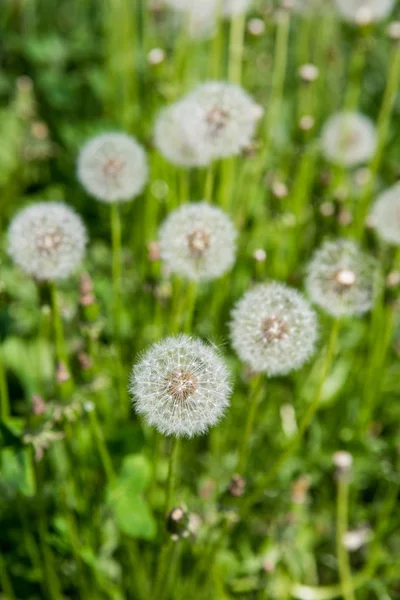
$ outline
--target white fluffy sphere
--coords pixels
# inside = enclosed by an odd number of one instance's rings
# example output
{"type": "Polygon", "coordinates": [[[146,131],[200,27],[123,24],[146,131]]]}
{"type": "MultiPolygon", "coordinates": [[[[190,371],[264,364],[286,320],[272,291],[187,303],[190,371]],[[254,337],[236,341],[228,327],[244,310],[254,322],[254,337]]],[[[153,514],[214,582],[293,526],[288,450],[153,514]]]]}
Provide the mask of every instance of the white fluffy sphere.
{"type": "Polygon", "coordinates": [[[8,252],[16,264],[29,275],[40,281],[49,280],[65,279],[74,272],[83,258],[87,239],[86,230],[82,220],[74,210],[60,202],[40,202],[29,206],[18,213],[11,222],[8,234],[8,252]]]}
{"type": "Polygon", "coordinates": [[[371,214],[375,228],[379,236],[388,243],[396,245],[400,245],[400,183],[398,183],[386,190],[380,195],[373,206],[371,214]]]}
{"type": "Polygon", "coordinates": [[[350,167],[356,166],[366,162],[374,155],[377,143],[377,139],[375,127],[372,121],[367,117],[361,114],[353,112],[343,112],[334,115],[328,120],[323,129],[321,141],[323,153],[327,159],[339,165],[350,167]]]}
{"type": "Polygon", "coordinates": [[[78,178],[88,193],[103,202],[110,203],[130,200],[141,193],[148,180],[148,167],[146,154],[143,148],[129,135],[122,133],[105,133],[97,136],[88,141],[81,150],[78,160],[78,178]]]}
{"type": "Polygon", "coordinates": [[[217,350],[198,339],[183,335],[169,337],[151,346],[132,370],[130,390],[133,396],[135,410],[144,417],[145,421],[163,434],[181,437],[191,437],[204,433],[221,419],[229,405],[231,390],[228,371],[223,359],[217,350]]]}
{"type": "Polygon", "coordinates": [[[237,233],[229,217],[220,209],[205,202],[198,203],[186,203],[171,213],[160,228],[159,239],[160,256],[170,271],[193,280],[208,279],[213,279],[221,276],[234,265],[236,250],[236,239],[237,233]]]}
{"type": "Polygon", "coordinates": [[[395,0],[335,0],[338,9],[343,18],[350,22],[367,23],[381,20],[388,16],[394,7],[395,0]]]}
{"type": "Polygon", "coordinates": [[[377,265],[375,259],[359,249],[357,245],[351,241],[339,239],[334,241],[327,241],[315,253],[308,267],[306,282],[307,291],[312,301],[333,316],[349,315],[359,315],[365,313],[372,307],[378,281],[377,265]]]}
{"type": "Polygon", "coordinates": [[[252,369],[257,372],[266,372],[269,376],[286,374],[301,367],[314,353],[317,336],[317,321],[315,313],[309,305],[305,298],[297,291],[277,282],[258,285],[247,292],[239,301],[234,308],[230,325],[232,344],[240,359],[249,364],[252,369]]]}

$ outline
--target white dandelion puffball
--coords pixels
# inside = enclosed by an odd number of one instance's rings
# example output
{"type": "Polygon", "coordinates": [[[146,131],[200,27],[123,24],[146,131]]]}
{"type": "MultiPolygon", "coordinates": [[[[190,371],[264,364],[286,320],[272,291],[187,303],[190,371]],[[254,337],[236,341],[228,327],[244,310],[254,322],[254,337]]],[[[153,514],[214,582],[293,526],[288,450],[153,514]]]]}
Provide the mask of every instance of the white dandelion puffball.
{"type": "Polygon", "coordinates": [[[205,202],[184,204],[169,215],[161,227],[159,234],[159,246],[161,258],[170,271],[193,280],[200,280],[213,279],[221,276],[233,266],[236,253],[236,239],[237,233],[229,217],[220,209],[205,202]]]}
{"type": "Polygon", "coordinates": [[[321,141],[323,153],[328,160],[345,167],[352,167],[367,162],[374,154],[377,143],[376,131],[373,122],[367,117],[361,114],[352,112],[343,112],[334,115],[328,120],[323,129],[321,141]]]}
{"type": "Polygon", "coordinates": [[[378,273],[375,259],[359,249],[357,245],[351,241],[339,239],[334,241],[327,241],[315,253],[308,267],[306,282],[306,287],[311,300],[331,315],[340,316],[360,315],[368,311],[372,307],[376,291],[378,273]]]}
{"type": "Polygon", "coordinates": [[[324,8],[326,10],[326,0],[294,0],[293,8],[297,12],[301,13],[305,13],[324,8]]]}
{"type": "Polygon", "coordinates": [[[339,12],[344,19],[350,22],[363,23],[363,22],[368,23],[381,20],[388,16],[394,7],[395,0],[335,0],[339,12]]]}
{"type": "Polygon", "coordinates": [[[245,13],[250,7],[252,3],[252,0],[222,0],[222,12],[223,16],[228,17],[234,16],[245,13]]]}
{"type": "Polygon", "coordinates": [[[161,111],[156,119],[154,131],[154,141],[155,145],[162,155],[170,162],[176,165],[183,166],[207,166],[211,161],[211,157],[209,153],[201,149],[199,145],[193,142],[190,131],[192,123],[201,118],[201,112],[197,104],[192,102],[183,100],[175,103],[161,111]]]}
{"type": "Polygon", "coordinates": [[[25,272],[39,281],[65,279],[74,272],[83,258],[87,239],[86,229],[82,220],[76,212],[66,205],[60,202],[39,202],[24,209],[15,216],[10,225],[8,235],[8,253],[17,265],[25,272]]]}
{"type": "Polygon", "coordinates": [[[384,191],[378,198],[373,206],[371,214],[373,224],[379,236],[385,241],[391,244],[400,245],[400,182],[384,191]]]}
{"type": "Polygon", "coordinates": [[[252,140],[258,120],[263,116],[263,108],[256,104],[253,100],[240,86],[224,82],[216,81],[205,83],[199,86],[186,97],[188,101],[197,105],[197,109],[191,120],[187,125],[189,140],[191,145],[196,145],[200,154],[216,159],[239,154],[252,140]]]}
{"type": "Polygon", "coordinates": [[[181,437],[191,437],[204,433],[221,419],[229,405],[231,389],[227,367],[223,359],[217,350],[198,339],[183,335],[169,337],[151,346],[132,370],[130,390],[133,396],[135,410],[144,417],[145,421],[163,434],[181,437]]]}
{"type": "Polygon", "coordinates": [[[105,133],[97,136],[88,141],[81,150],[78,160],[78,178],[88,193],[103,202],[110,203],[130,200],[141,193],[148,179],[148,167],[146,154],[143,148],[129,135],[122,133],[105,133]]]}
{"type": "Polygon", "coordinates": [[[248,364],[256,372],[266,372],[269,376],[284,375],[301,367],[313,355],[317,336],[317,321],[315,313],[309,305],[305,298],[297,291],[277,282],[272,282],[265,284],[258,285],[246,293],[238,302],[232,312],[232,319],[230,324],[232,344],[240,359],[248,364]]]}

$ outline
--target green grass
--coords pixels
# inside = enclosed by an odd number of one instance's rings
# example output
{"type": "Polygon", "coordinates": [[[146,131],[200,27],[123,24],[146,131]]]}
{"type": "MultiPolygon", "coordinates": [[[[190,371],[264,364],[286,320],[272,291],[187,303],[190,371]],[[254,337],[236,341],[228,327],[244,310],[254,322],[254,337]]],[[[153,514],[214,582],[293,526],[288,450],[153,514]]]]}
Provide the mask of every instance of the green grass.
{"type": "Polygon", "coordinates": [[[292,376],[255,381],[231,349],[227,325],[234,302],[255,282],[277,279],[302,290],[306,263],[324,238],[339,236],[357,240],[378,259],[383,277],[400,268],[398,249],[384,245],[363,223],[376,193],[394,184],[400,176],[399,93],[400,49],[387,38],[386,22],[359,30],[343,23],[329,10],[325,16],[276,15],[272,2],[256,2],[248,17],[264,17],[266,29],[261,37],[250,36],[241,17],[220,25],[214,39],[192,42],[168,11],[150,11],[146,0],[111,0],[100,2],[79,0],[5,1],[0,12],[3,51],[0,57],[0,222],[2,230],[0,285],[0,390],[1,394],[0,453],[0,588],[6,600],[74,598],[124,600],[203,598],[384,600],[400,596],[399,448],[400,390],[398,287],[385,287],[371,312],[362,318],[342,318],[339,325],[320,312],[320,339],[316,358],[292,376]],[[225,419],[206,436],[180,442],[172,472],[168,464],[172,443],[136,419],[127,390],[129,373],[140,352],[166,335],[183,330],[220,345],[232,372],[234,385],[231,407],[225,419]],[[152,146],[152,127],[158,110],[211,77],[239,82],[266,110],[252,149],[243,156],[214,163],[212,168],[184,170],[168,164],[152,146]],[[52,290],[37,285],[19,271],[6,255],[6,230],[11,217],[24,205],[42,199],[64,200],[82,214],[91,236],[84,268],[92,278],[96,303],[88,308],[80,304],[79,275],[52,290]],[[227,210],[240,233],[236,267],[220,280],[196,286],[165,274],[159,261],[150,261],[148,248],[165,216],[183,202],[205,198],[227,210]],[[114,211],[87,196],[76,179],[76,157],[83,142],[94,133],[118,129],[134,134],[150,154],[151,179],[143,195],[114,211]],[[332,167],[320,156],[319,133],[327,117],[345,106],[360,109],[377,123],[380,144],[370,166],[372,176],[366,185],[357,184],[357,173],[332,167]],[[165,529],[165,505],[184,506],[198,526],[191,536],[172,542],[165,529]],[[342,534],[367,523],[372,535],[363,547],[349,554],[340,542],[342,534]],[[340,449],[352,453],[354,463],[350,479],[337,478],[331,455],[340,449]],[[227,491],[240,455],[247,484],[243,497],[235,498],[227,491]],[[298,77],[298,67],[310,61],[319,67],[319,79],[304,85],[298,77]],[[56,357],[69,364],[72,376],[68,383],[56,384],[56,357]],[[148,51],[156,46],[165,49],[167,59],[156,67],[147,62],[148,51]],[[256,413],[253,428],[246,434],[245,425],[254,386],[256,413]],[[48,138],[36,138],[31,126],[38,121],[48,125],[48,138]],[[297,123],[304,114],[315,117],[312,131],[301,131],[297,123]],[[46,402],[46,412],[33,414],[35,394],[46,402]],[[273,193],[277,182],[287,185],[285,198],[273,193]],[[262,247],[267,260],[257,263],[252,253],[262,247]],[[119,270],[119,225],[121,237],[121,274],[119,270]],[[33,87],[18,77],[30,76],[33,87]]]}

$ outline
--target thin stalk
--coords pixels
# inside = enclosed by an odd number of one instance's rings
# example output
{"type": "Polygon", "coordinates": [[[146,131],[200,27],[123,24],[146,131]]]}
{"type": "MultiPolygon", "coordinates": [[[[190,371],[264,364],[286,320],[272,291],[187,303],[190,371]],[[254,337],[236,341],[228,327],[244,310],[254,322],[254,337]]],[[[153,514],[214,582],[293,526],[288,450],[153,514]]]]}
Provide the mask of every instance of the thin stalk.
{"type": "Polygon", "coordinates": [[[179,438],[173,437],[172,439],[169,460],[168,473],[166,494],[165,507],[165,515],[168,515],[173,505],[177,480],[178,459],[179,451],[179,438]]]}
{"type": "Polygon", "coordinates": [[[192,328],[196,303],[198,286],[196,281],[192,281],[188,284],[186,292],[185,313],[185,318],[183,330],[186,333],[190,333],[192,328]]]}
{"type": "Polygon", "coordinates": [[[319,381],[312,400],[300,423],[299,427],[296,434],[287,447],[278,458],[258,484],[258,488],[250,495],[246,499],[242,507],[242,511],[245,512],[257,501],[262,494],[259,489],[264,489],[273,479],[279,470],[297,448],[318,409],[321,397],[323,386],[330,369],[337,345],[340,323],[339,319],[336,319],[333,324],[328,342],[327,350],[319,381]]]}
{"type": "Polygon", "coordinates": [[[0,352],[0,415],[2,420],[6,421],[10,414],[10,405],[9,398],[8,387],[5,368],[2,356],[0,352]]]}
{"type": "Polygon", "coordinates": [[[266,145],[268,151],[268,144],[273,137],[273,131],[276,124],[279,120],[279,116],[282,103],[282,97],[284,85],[288,55],[288,45],[290,26],[290,16],[289,11],[281,11],[279,14],[277,28],[274,55],[274,69],[272,79],[272,88],[270,102],[270,109],[267,113],[266,118],[266,145]]]}
{"type": "Polygon", "coordinates": [[[64,334],[64,330],[60,311],[59,307],[57,290],[54,283],[50,283],[52,306],[53,325],[55,338],[57,360],[63,363],[69,372],[68,363],[68,359],[65,340],[64,334]]]}
{"type": "Polygon", "coordinates": [[[254,426],[258,406],[260,402],[262,394],[264,390],[264,377],[259,374],[251,383],[251,392],[249,400],[249,406],[245,428],[237,463],[236,472],[241,475],[244,475],[246,467],[249,450],[250,441],[254,426]]]}
{"type": "Polygon", "coordinates": [[[95,407],[93,410],[89,411],[89,420],[93,435],[101,461],[104,471],[109,482],[113,481],[115,477],[115,473],[111,458],[104,439],[103,433],[100,426],[97,416],[95,407]]]}
{"type": "Polygon", "coordinates": [[[215,172],[213,171],[215,170],[214,163],[211,163],[207,168],[206,173],[204,189],[204,199],[209,202],[212,202],[214,187],[215,172]]]}
{"type": "Polygon", "coordinates": [[[229,56],[228,73],[228,80],[233,83],[240,84],[242,76],[243,51],[244,47],[244,37],[246,17],[244,12],[232,18],[230,26],[229,56]]]}
{"type": "Polygon", "coordinates": [[[5,560],[3,558],[3,553],[0,552],[0,580],[2,591],[4,592],[6,600],[17,600],[14,592],[12,583],[7,571],[5,560]]]}
{"type": "Polygon", "coordinates": [[[367,53],[366,52],[366,39],[362,33],[356,44],[350,59],[349,74],[349,81],[346,92],[344,103],[344,109],[349,111],[357,109],[359,102],[362,89],[362,78],[366,62],[367,53]]]}
{"type": "Polygon", "coordinates": [[[111,206],[111,225],[112,247],[112,273],[113,295],[113,318],[114,332],[118,340],[121,332],[120,321],[121,323],[121,228],[121,221],[118,203],[113,203],[111,206]]]}
{"type": "Polygon", "coordinates": [[[340,577],[342,593],[344,600],[355,600],[350,564],[348,553],[343,540],[345,534],[348,528],[348,521],[349,483],[346,478],[340,477],[338,481],[337,496],[337,516],[336,539],[336,543],[339,573],[340,577]]]}
{"type": "Polygon", "coordinates": [[[365,219],[368,211],[370,201],[374,188],[378,171],[381,165],[384,152],[387,141],[392,112],[399,86],[400,74],[400,43],[393,50],[387,82],[378,119],[377,132],[377,146],[376,151],[369,166],[370,173],[370,178],[364,193],[359,202],[359,209],[356,214],[355,225],[355,231],[358,238],[362,237],[365,219]]]}

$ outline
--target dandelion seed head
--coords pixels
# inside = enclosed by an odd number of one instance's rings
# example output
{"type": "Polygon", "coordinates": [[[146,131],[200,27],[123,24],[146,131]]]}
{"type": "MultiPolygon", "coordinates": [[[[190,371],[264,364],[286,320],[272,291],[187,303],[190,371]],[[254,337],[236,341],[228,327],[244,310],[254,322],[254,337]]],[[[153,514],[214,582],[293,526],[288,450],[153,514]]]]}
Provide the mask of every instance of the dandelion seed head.
{"type": "Polygon", "coordinates": [[[386,190],[380,195],[373,206],[371,214],[376,231],[380,238],[391,244],[400,245],[400,183],[398,183],[386,190]]]}
{"type": "Polygon", "coordinates": [[[232,344],[240,359],[247,363],[255,372],[266,372],[269,376],[286,374],[294,370],[301,368],[314,352],[317,335],[317,322],[316,315],[303,296],[295,290],[276,282],[259,285],[247,292],[239,301],[234,308],[230,325],[232,344]]]}
{"type": "Polygon", "coordinates": [[[135,410],[144,417],[145,421],[163,434],[181,437],[191,437],[204,433],[221,419],[229,405],[231,389],[227,368],[223,359],[217,350],[198,339],[185,335],[167,338],[151,346],[132,371],[130,391],[133,395],[135,410]]]}
{"type": "Polygon", "coordinates": [[[133,137],[123,133],[103,133],[89,140],[81,150],[78,160],[78,178],[88,193],[103,202],[112,203],[131,200],[141,193],[148,180],[148,167],[146,153],[133,137]]]}
{"type": "Polygon", "coordinates": [[[79,215],[71,208],[60,202],[40,202],[29,206],[18,213],[11,222],[8,234],[8,253],[17,265],[29,275],[40,281],[65,279],[74,272],[83,258],[87,239],[86,229],[79,215]]]}
{"type": "Polygon", "coordinates": [[[199,86],[187,96],[187,100],[197,106],[186,128],[191,145],[196,147],[200,155],[213,159],[221,158],[239,154],[242,150],[250,144],[258,121],[263,115],[263,108],[256,104],[250,96],[239,86],[228,83],[215,81],[206,83],[199,86]]]}
{"type": "Polygon", "coordinates": [[[374,258],[361,251],[353,242],[346,240],[326,241],[315,253],[308,267],[306,282],[308,293],[313,302],[330,314],[335,316],[364,314],[371,308],[376,290],[377,280],[376,262],[374,258]]]}
{"type": "Polygon", "coordinates": [[[370,159],[373,155],[375,151],[377,142],[375,129],[374,125],[370,119],[361,114],[352,112],[342,112],[334,115],[328,120],[323,129],[321,138],[322,150],[325,156],[328,160],[340,165],[347,167],[351,167],[362,164],[370,159]]]}
{"type": "Polygon", "coordinates": [[[159,242],[160,256],[170,271],[193,280],[212,279],[219,277],[229,270],[234,263],[236,251],[236,238],[237,234],[229,217],[221,210],[205,202],[185,204],[170,214],[162,226],[159,233],[159,242]]]}
{"type": "Polygon", "coordinates": [[[211,161],[211,156],[207,149],[198,145],[194,139],[190,131],[193,124],[201,123],[202,113],[198,104],[185,100],[183,100],[171,105],[160,112],[156,120],[154,131],[154,141],[155,145],[162,155],[171,163],[181,166],[203,166],[208,165],[211,161]]]}
{"type": "Polygon", "coordinates": [[[394,6],[395,0],[335,0],[339,12],[345,20],[362,25],[382,20],[390,14],[394,6]]]}

